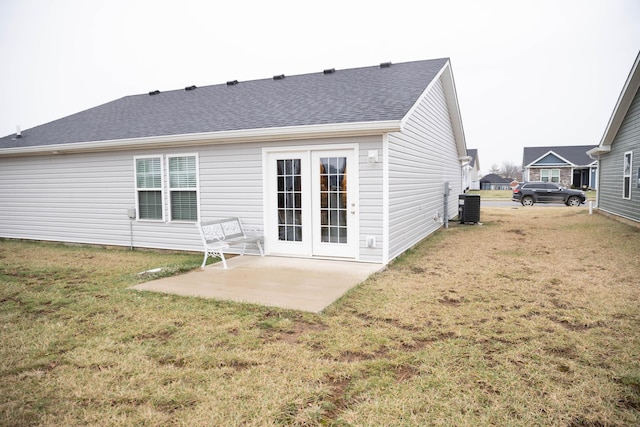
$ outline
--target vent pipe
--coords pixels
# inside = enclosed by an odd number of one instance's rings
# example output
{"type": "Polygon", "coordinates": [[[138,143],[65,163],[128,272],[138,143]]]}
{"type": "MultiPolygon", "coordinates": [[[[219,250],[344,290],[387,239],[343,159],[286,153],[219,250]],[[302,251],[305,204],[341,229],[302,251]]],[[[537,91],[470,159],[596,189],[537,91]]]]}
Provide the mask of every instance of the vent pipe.
{"type": "Polygon", "coordinates": [[[185,91],[191,91],[196,89],[198,87],[194,85],[191,86],[189,86],[185,87],[185,91]]]}
{"type": "Polygon", "coordinates": [[[380,68],[390,68],[392,64],[391,62],[380,63],[380,68]]]}
{"type": "Polygon", "coordinates": [[[332,69],[326,69],[322,72],[326,75],[329,74],[331,74],[335,73],[335,68],[330,68],[332,69]]]}
{"type": "Polygon", "coordinates": [[[283,80],[285,77],[285,75],[283,74],[279,75],[277,75],[273,76],[273,80],[283,80]]]}
{"type": "Polygon", "coordinates": [[[160,92],[159,90],[155,90],[148,93],[151,96],[159,94],[160,92]]]}
{"type": "Polygon", "coordinates": [[[233,86],[238,84],[239,83],[238,80],[234,80],[230,81],[227,81],[226,85],[229,86],[233,86]]]}
{"type": "Polygon", "coordinates": [[[20,138],[22,137],[21,132],[20,126],[18,124],[16,127],[16,138],[20,138]]]}

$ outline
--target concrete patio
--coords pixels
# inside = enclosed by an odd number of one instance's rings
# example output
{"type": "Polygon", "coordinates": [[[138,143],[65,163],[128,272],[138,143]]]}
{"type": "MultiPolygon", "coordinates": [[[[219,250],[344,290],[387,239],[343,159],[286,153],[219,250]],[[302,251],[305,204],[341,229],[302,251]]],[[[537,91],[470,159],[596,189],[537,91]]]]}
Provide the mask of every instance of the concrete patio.
{"type": "Polygon", "coordinates": [[[258,304],[268,306],[312,312],[320,312],[339,298],[351,288],[363,281],[372,274],[383,269],[384,265],[344,261],[309,259],[267,256],[263,257],[246,255],[227,259],[228,269],[224,270],[221,263],[208,265],[205,270],[198,270],[175,276],[154,280],[137,285],[130,288],[141,291],[149,291],[258,304]]]}

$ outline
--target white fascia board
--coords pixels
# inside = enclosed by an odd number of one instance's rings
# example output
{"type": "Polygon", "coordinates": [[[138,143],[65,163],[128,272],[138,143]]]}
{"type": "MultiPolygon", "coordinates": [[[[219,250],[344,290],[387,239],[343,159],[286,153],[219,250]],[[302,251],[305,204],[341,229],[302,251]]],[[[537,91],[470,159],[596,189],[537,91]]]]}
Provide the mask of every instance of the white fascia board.
{"type": "Polygon", "coordinates": [[[553,150],[549,150],[544,154],[536,159],[534,161],[527,165],[527,167],[542,167],[550,165],[555,166],[561,166],[568,167],[574,165],[574,164],[558,154],[554,151],[553,150]],[[550,154],[552,154],[561,160],[565,162],[565,164],[553,163],[548,164],[536,165],[536,163],[545,157],[549,155],[550,154]]]}
{"type": "Polygon", "coordinates": [[[445,67],[444,73],[442,75],[442,79],[444,86],[445,98],[446,98],[452,120],[452,125],[459,152],[462,155],[466,155],[467,151],[466,143],[466,139],[463,126],[462,117],[459,105],[451,63],[448,61],[445,67]]]}
{"type": "Polygon", "coordinates": [[[397,120],[384,121],[345,123],[252,129],[172,135],[100,141],[93,141],[0,149],[0,157],[4,157],[20,155],[44,155],[70,153],[125,150],[147,148],[190,146],[228,143],[261,142],[278,140],[309,139],[328,137],[359,136],[382,134],[401,131],[401,122],[397,120]]]}

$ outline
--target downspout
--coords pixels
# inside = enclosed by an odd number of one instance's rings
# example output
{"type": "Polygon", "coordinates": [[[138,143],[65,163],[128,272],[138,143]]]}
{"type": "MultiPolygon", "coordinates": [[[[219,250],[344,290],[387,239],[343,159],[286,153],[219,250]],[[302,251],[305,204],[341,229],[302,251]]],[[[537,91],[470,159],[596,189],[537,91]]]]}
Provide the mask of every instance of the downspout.
{"type": "Polygon", "coordinates": [[[450,189],[449,183],[448,181],[444,183],[444,199],[443,216],[444,228],[448,228],[448,205],[449,201],[450,189]]]}

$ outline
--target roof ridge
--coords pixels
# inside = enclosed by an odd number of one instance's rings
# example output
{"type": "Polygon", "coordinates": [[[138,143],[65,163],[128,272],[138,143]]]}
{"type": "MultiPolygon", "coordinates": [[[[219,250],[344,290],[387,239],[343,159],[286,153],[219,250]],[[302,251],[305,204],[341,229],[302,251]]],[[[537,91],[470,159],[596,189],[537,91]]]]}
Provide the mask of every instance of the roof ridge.
{"type": "MultiPolygon", "coordinates": [[[[228,81],[233,81],[240,85],[244,83],[251,83],[274,80],[274,76],[270,77],[257,78],[246,80],[228,80],[223,83],[215,83],[196,87],[196,90],[216,87],[221,86],[228,86],[228,81]]],[[[329,74],[334,74],[342,72],[355,72],[370,69],[381,69],[380,64],[374,65],[346,68],[333,68],[334,72],[329,74]]],[[[424,62],[451,61],[449,57],[448,57],[430,59],[409,61],[394,63],[388,68],[419,63],[424,62]]],[[[278,76],[286,76],[286,79],[291,79],[300,77],[304,77],[327,73],[323,72],[329,68],[325,68],[319,71],[307,72],[289,75],[285,74],[276,75],[278,76]]],[[[184,92],[184,88],[179,88],[177,89],[159,90],[159,94],[166,94],[176,92],[184,92]]],[[[149,96],[149,91],[141,93],[128,95],[129,96],[149,96]]]]}

